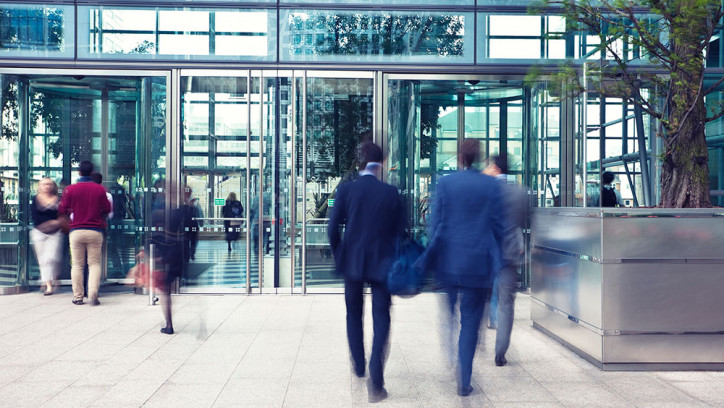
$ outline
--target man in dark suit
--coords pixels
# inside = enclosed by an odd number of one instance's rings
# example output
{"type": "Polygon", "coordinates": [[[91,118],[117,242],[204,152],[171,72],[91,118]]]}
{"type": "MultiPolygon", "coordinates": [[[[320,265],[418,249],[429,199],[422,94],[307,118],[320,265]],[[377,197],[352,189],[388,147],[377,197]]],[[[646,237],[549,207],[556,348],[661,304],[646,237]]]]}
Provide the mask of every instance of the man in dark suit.
{"type": "Polygon", "coordinates": [[[514,303],[519,280],[518,271],[523,257],[524,247],[523,229],[527,220],[529,207],[528,192],[507,177],[508,167],[507,159],[501,156],[493,156],[484,172],[500,181],[508,226],[503,240],[502,251],[503,265],[496,282],[497,290],[498,325],[496,333],[495,354],[495,366],[504,366],[507,362],[505,355],[509,347],[514,315],[514,303]]]}
{"type": "Polygon", "coordinates": [[[459,163],[463,170],[441,178],[438,183],[429,224],[430,242],[425,252],[418,261],[417,267],[434,267],[437,281],[445,287],[448,297],[448,311],[452,319],[459,296],[461,324],[458,347],[458,394],[466,397],[473,391],[471,380],[473,359],[478,340],[478,331],[496,274],[501,268],[501,241],[506,227],[500,183],[492,177],[483,174],[472,166],[480,156],[479,140],[473,139],[464,139],[459,148],[459,163]]]}
{"type": "Polygon", "coordinates": [[[390,326],[390,309],[391,297],[386,288],[386,277],[395,253],[396,238],[404,229],[402,205],[396,188],[380,181],[382,169],[383,154],[381,148],[370,141],[359,146],[360,176],[353,181],[342,184],[338,188],[329,223],[328,233],[338,272],[345,277],[345,299],[347,311],[347,335],[355,372],[358,377],[363,377],[365,372],[365,361],[363,341],[363,286],[365,282],[371,285],[374,326],[374,336],[369,365],[370,377],[367,383],[370,402],[382,401],[388,394],[384,388],[383,367],[390,326]],[[343,239],[340,229],[343,225],[345,229],[343,239]]]}

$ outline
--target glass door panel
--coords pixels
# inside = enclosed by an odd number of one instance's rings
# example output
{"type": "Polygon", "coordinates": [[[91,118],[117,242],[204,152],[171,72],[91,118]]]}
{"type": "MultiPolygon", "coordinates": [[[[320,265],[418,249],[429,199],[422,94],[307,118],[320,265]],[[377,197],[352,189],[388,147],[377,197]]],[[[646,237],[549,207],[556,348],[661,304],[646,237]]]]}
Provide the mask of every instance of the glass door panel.
{"type": "MultiPolygon", "coordinates": [[[[291,201],[292,151],[292,108],[292,72],[263,71],[261,76],[262,86],[262,152],[262,193],[251,198],[252,253],[262,260],[264,289],[281,288],[292,288],[291,238],[292,234],[290,219],[292,205],[291,201]]],[[[302,286],[300,281],[293,286],[302,286]]]]}
{"type": "Polygon", "coordinates": [[[182,74],[181,81],[181,173],[180,182],[183,193],[181,205],[193,207],[194,220],[186,226],[186,237],[189,241],[181,285],[181,291],[221,291],[247,292],[249,288],[258,284],[258,269],[250,268],[248,219],[249,215],[249,178],[254,165],[249,152],[253,150],[251,130],[249,79],[248,75],[228,76],[196,75],[191,72],[182,74]]]}
{"type": "Polygon", "coordinates": [[[296,137],[297,151],[302,153],[302,166],[297,168],[297,223],[302,232],[297,261],[305,274],[302,278],[305,289],[343,287],[343,280],[337,276],[327,236],[327,225],[339,184],[357,177],[356,148],[360,142],[373,139],[374,80],[369,75],[361,74],[355,77],[335,78],[316,76],[302,78],[301,95],[296,109],[303,109],[301,116],[297,122],[304,126],[301,139],[296,137]]]}

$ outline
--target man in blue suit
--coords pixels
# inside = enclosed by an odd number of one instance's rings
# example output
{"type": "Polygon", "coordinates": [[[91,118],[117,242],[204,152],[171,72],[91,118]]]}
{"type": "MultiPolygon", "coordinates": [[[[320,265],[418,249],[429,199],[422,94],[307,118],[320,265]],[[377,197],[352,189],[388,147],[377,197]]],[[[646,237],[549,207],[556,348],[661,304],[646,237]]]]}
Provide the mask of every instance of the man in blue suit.
{"type": "Polygon", "coordinates": [[[371,286],[374,336],[369,365],[370,377],[367,383],[370,402],[377,402],[387,397],[387,392],[384,388],[383,370],[385,353],[390,327],[390,309],[391,297],[386,288],[386,278],[395,253],[396,237],[404,232],[404,219],[402,205],[396,188],[380,181],[382,170],[383,153],[380,147],[369,141],[359,146],[360,176],[353,181],[342,184],[338,187],[328,229],[329,240],[336,262],[337,272],[345,277],[345,299],[347,311],[347,335],[355,372],[358,377],[363,377],[365,372],[365,361],[363,341],[363,286],[365,282],[371,286]],[[343,238],[340,230],[343,225],[345,230],[343,238]]]}
{"type": "Polygon", "coordinates": [[[452,317],[459,297],[461,326],[458,347],[458,394],[465,397],[472,392],[471,380],[473,359],[478,340],[478,331],[496,274],[501,268],[501,244],[506,226],[500,183],[492,177],[483,174],[473,167],[480,157],[480,145],[477,139],[464,139],[459,148],[459,163],[463,170],[441,178],[438,183],[429,226],[430,241],[426,251],[418,262],[418,266],[434,268],[437,281],[445,287],[448,297],[448,310],[452,317]]]}

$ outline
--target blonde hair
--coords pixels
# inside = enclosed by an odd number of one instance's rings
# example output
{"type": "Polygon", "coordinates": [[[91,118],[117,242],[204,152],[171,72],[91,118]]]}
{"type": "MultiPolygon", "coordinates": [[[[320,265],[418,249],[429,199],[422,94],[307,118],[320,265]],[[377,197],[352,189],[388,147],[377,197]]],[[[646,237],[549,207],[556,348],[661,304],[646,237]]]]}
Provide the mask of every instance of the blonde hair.
{"type": "Polygon", "coordinates": [[[45,176],[44,178],[43,176],[39,182],[39,184],[46,180],[50,181],[53,187],[52,194],[56,195],[57,194],[58,186],[56,182],[50,177],[49,176],[45,176]]]}

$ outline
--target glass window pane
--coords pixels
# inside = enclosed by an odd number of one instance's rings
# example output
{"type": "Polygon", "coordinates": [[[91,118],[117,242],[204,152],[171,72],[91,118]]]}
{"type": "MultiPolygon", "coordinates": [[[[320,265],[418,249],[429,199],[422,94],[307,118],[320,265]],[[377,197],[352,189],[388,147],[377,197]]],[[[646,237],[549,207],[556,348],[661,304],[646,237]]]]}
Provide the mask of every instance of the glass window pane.
{"type": "Polygon", "coordinates": [[[73,6],[39,5],[0,5],[0,56],[7,57],[74,57],[74,13],[73,6]]]}
{"type": "Polygon", "coordinates": [[[280,60],[285,61],[350,62],[430,62],[430,58],[436,58],[441,63],[473,63],[473,13],[381,11],[325,10],[282,10],[280,28],[282,41],[280,60]]]}
{"type": "MultiPolygon", "coordinates": [[[[392,5],[467,5],[471,6],[475,4],[475,0],[390,0],[338,0],[315,0],[314,3],[323,4],[349,4],[372,5],[383,5],[387,6],[392,5]]],[[[280,0],[280,4],[292,4],[309,3],[309,0],[280,0]]],[[[516,1],[531,1],[529,0],[513,0],[516,1]]]]}
{"type": "Polygon", "coordinates": [[[491,39],[489,49],[490,51],[489,58],[514,59],[537,59],[541,57],[541,40],[517,39],[491,39]]]}
{"type": "Polygon", "coordinates": [[[152,8],[136,9],[121,7],[80,6],[78,10],[79,54],[81,58],[122,59],[165,59],[273,61],[276,57],[276,11],[263,9],[247,10],[230,10],[171,8],[152,8]]]}
{"type": "Polygon", "coordinates": [[[164,31],[209,31],[209,11],[177,10],[161,10],[158,12],[159,18],[159,30],[164,31]]]}
{"type": "Polygon", "coordinates": [[[513,15],[491,15],[489,21],[489,34],[492,36],[541,36],[541,16],[513,15]]]}

